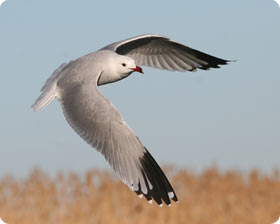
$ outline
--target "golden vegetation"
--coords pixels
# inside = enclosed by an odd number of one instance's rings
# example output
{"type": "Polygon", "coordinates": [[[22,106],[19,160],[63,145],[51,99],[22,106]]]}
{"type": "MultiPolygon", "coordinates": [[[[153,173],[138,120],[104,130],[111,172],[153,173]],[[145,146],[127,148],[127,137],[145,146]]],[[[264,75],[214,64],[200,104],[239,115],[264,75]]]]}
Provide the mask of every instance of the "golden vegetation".
{"type": "Polygon", "coordinates": [[[56,178],[51,178],[43,172],[38,170],[33,170],[26,179],[16,179],[10,176],[0,179],[0,217],[9,224],[43,224],[47,223],[64,224],[126,224],[131,223],[136,224],[145,223],[162,224],[166,223],[171,224],[189,223],[195,224],[271,224],[276,221],[280,213],[280,178],[277,171],[271,176],[263,176],[257,171],[251,171],[247,176],[237,171],[221,173],[216,168],[210,168],[200,175],[196,175],[184,170],[175,172],[169,168],[167,172],[179,199],[179,204],[174,203],[171,207],[158,207],[154,202],[151,206],[144,199],[140,199],[122,183],[109,173],[97,170],[89,171],[83,176],[72,173],[68,175],[57,174],[56,178]]]}

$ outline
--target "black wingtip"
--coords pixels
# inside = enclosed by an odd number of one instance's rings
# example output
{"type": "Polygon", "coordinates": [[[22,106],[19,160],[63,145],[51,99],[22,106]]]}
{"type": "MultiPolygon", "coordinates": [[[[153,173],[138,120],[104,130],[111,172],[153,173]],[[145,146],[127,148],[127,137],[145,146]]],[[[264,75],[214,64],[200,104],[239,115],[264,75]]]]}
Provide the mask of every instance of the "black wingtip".
{"type": "Polygon", "coordinates": [[[198,69],[207,70],[211,68],[220,68],[220,65],[226,65],[230,62],[232,61],[226,60],[209,55],[201,52],[199,52],[199,55],[198,53],[197,58],[199,58],[199,59],[204,61],[208,63],[207,64],[202,66],[202,67],[198,69]]]}
{"type": "Polygon", "coordinates": [[[183,50],[183,52],[188,54],[202,61],[207,63],[208,64],[204,64],[197,68],[204,70],[207,70],[211,68],[220,68],[219,64],[220,65],[226,65],[230,62],[232,62],[234,61],[222,59],[200,51],[183,45],[179,43],[174,42],[171,44],[179,49],[183,50]]]}
{"type": "Polygon", "coordinates": [[[142,167],[142,172],[148,192],[145,194],[141,191],[141,187],[139,183],[138,187],[138,191],[136,191],[136,193],[139,197],[143,197],[139,195],[144,195],[144,196],[150,204],[151,203],[153,198],[161,208],[163,200],[165,204],[169,206],[172,204],[170,200],[171,198],[174,202],[178,202],[178,199],[172,187],[164,173],[159,166],[147,149],[143,156],[140,160],[142,167]],[[153,187],[150,190],[148,182],[149,181],[153,187]]]}

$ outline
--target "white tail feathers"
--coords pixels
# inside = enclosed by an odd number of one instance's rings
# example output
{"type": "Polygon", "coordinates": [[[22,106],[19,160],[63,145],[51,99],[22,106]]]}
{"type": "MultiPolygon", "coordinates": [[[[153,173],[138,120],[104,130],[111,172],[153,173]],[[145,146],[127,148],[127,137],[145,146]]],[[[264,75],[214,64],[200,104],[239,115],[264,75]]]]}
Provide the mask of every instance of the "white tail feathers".
{"type": "Polygon", "coordinates": [[[48,88],[44,89],[40,96],[39,96],[35,102],[32,106],[32,108],[36,111],[43,109],[56,97],[57,90],[56,92],[56,86],[54,85],[50,87],[52,88],[48,88]]]}
{"type": "Polygon", "coordinates": [[[36,111],[43,109],[57,96],[57,79],[60,73],[69,63],[64,63],[57,68],[49,78],[44,85],[41,90],[41,95],[40,95],[32,106],[32,108],[36,111]]]}

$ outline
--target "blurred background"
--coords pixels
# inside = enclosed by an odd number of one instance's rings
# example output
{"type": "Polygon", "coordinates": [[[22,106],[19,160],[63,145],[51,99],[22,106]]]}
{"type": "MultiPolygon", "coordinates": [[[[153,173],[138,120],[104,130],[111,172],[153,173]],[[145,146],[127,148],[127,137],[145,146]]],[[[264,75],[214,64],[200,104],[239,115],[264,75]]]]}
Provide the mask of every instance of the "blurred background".
{"type": "Polygon", "coordinates": [[[238,60],[220,69],[183,73],[144,68],[145,75],[135,74],[125,80],[99,88],[121,112],[126,120],[160,164],[171,164],[196,170],[200,170],[214,163],[224,170],[230,168],[245,170],[258,168],[266,172],[279,167],[280,123],[279,85],[280,77],[278,69],[280,46],[280,10],[275,1],[223,1],[215,0],[210,2],[200,1],[174,1],[169,3],[120,1],[116,2],[104,1],[97,3],[90,1],[62,1],[8,0],[0,7],[0,24],[1,40],[0,44],[1,104],[0,130],[1,140],[0,175],[11,173],[20,176],[26,174],[33,166],[39,166],[52,174],[59,170],[83,172],[89,168],[109,168],[103,157],[84,142],[67,124],[57,101],[52,102],[45,110],[35,113],[30,107],[38,96],[41,87],[54,70],[62,63],[99,49],[110,43],[145,33],[152,33],[164,35],[191,47],[228,60],[238,60]]]}
{"type": "MultiPolygon", "coordinates": [[[[257,175],[265,175],[264,181],[270,181],[278,186],[277,170],[280,166],[280,137],[279,71],[280,7],[272,0],[223,1],[219,0],[205,1],[200,0],[163,2],[151,1],[76,1],[7,0],[0,8],[0,93],[1,97],[0,136],[0,176],[3,186],[22,186],[22,181],[27,184],[34,172],[41,178],[43,171],[53,185],[60,174],[65,178],[72,172],[83,180],[89,170],[112,171],[104,158],[76,135],[64,118],[58,102],[54,101],[45,110],[34,113],[31,107],[45,81],[60,64],[101,48],[107,44],[134,36],[149,33],[160,34],[199,50],[221,58],[235,61],[219,69],[183,73],[163,71],[144,67],[145,75],[135,74],[119,82],[99,88],[120,111],[127,122],[132,128],[160,165],[171,165],[177,171],[182,169],[194,178],[202,178],[209,169],[217,172],[214,180],[224,177],[233,170],[237,176],[245,176],[241,186],[247,186],[248,177],[258,169],[257,175]],[[33,171],[34,167],[38,167],[41,171],[33,171]]],[[[274,204],[276,209],[266,213],[269,221],[275,219],[280,208],[279,204],[274,204]]],[[[271,186],[262,181],[265,187],[261,192],[267,192],[271,186]]],[[[205,183],[200,182],[201,189],[211,181],[210,176],[205,183]]],[[[131,193],[127,193],[132,195],[130,201],[139,200],[131,193]]],[[[268,197],[267,194],[259,204],[264,204],[268,197]]],[[[191,223],[208,223],[204,220],[199,221],[191,223]]],[[[201,209],[196,213],[201,216],[201,209]]],[[[224,209],[227,205],[220,205],[224,209]]]]}

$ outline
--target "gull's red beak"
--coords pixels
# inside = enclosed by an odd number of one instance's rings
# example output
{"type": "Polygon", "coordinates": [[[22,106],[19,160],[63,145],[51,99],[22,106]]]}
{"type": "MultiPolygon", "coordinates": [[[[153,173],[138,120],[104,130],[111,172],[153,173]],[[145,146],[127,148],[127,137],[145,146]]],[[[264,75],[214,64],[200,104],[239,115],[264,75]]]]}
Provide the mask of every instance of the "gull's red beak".
{"type": "Polygon", "coordinates": [[[143,74],[144,74],[144,73],[141,67],[140,67],[136,65],[136,68],[135,68],[131,70],[139,72],[143,74]]]}

